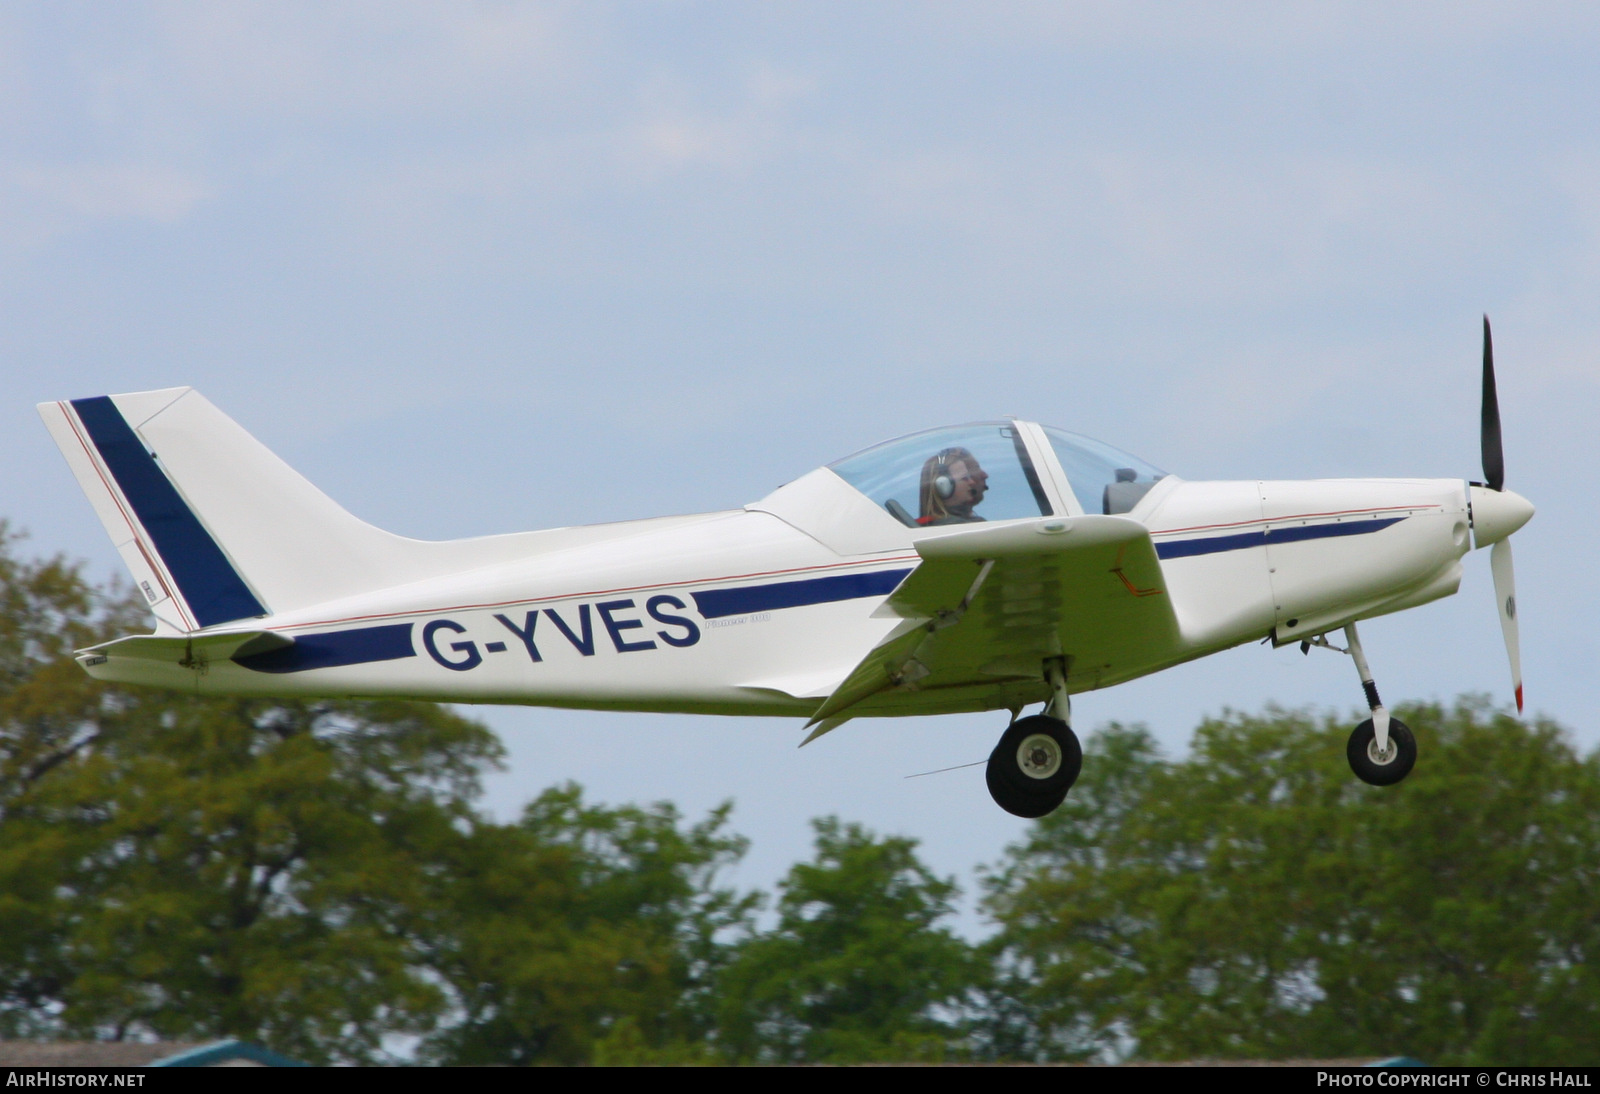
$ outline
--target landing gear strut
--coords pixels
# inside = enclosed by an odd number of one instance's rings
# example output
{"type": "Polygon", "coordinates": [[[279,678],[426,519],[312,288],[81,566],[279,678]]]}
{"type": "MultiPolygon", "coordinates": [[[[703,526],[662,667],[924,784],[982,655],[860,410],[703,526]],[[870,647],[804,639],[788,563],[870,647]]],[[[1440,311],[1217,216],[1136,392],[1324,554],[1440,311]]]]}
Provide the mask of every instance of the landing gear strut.
{"type": "MultiPolygon", "coordinates": [[[[1344,628],[1348,646],[1345,650],[1355,662],[1372,716],[1353,729],[1347,745],[1347,759],[1354,774],[1369,785],[1386,786],[1401,782],[1412,769],[1417,759],[1417,748],[1414,736],[1405,724],[1392,717],[1382,703],[1358,636],[1355,624],[1351,623],[1344,628]]],[[[1319,636],[1318,640],[1305,645],[1306,650],[1312,644],[1338,649],[1319,636]]]]}
{"type": "Polygon", "coordinates": [[[1064,658],[1053,658],[1046,662],[1045,673],[1055,693],[1043,714],[1013,720],[990,756],[986,772],[986,783],[995,802],[1012,815],[1030,818],[1042,817],[1059,806],[1081,770],[1082,756],[1080,744],[1069,726],[1070,702],[1067,691],[1064,658]]]}

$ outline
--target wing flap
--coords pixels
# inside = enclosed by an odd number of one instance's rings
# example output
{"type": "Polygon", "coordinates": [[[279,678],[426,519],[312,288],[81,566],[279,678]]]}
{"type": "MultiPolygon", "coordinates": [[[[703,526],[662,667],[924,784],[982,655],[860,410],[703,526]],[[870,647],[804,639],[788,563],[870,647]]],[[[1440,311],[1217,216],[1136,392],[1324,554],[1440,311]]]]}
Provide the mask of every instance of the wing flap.
{"type": "Polygon", "coordinates": [[[863,659],[827,698],[812,716],[808,727],[826,721],[834,715],[879,692],[903,682],[907,673],[916,671],[911,666],[915,652],[927,635],[927,626],[919,620],[907,620],[898,626],[863,659]]]}

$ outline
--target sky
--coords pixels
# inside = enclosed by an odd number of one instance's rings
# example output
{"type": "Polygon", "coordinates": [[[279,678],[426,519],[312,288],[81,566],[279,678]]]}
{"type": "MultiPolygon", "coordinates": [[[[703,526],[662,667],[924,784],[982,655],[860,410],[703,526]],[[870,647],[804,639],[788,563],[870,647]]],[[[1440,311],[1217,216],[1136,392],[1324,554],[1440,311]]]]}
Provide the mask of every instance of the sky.
{"type": "MultiPolygon", "coordinates": [[[[1494,320],[1508,483],[1539,507],[1515,546],[1529,712],[1556,718],[1585,750],[1600,746],[1594,467],[1600,364],[1600,9],[1585,4],[1357,3],[144,3],[16,3],[0,12],[0,516],[30,535],[22,551],[81,559],[97,581],[119,571],[114,552],[32,409],[40,401],[190,384],[356,515],[393,532],[434,539],[734,507],[856,449],[919,428],[1011,414],[1102,438],[1188,480],[1386,476],[1477,477],[1480,314],[1494,320]]],[[[830,814],[919,839],[925,860],[966,887],[1025,827],[990,802],[980,766],[909,780],[906,776],[986,758],[1004,715],[857,721],[798,752],[800,721],[473,708],[505,740],[511,763],[489,782],[488,807],[507,820],[543,788],[570,779],[608,803],[673,800],[693,819],[727,798],[752,850],[733,881],[767,888],[811,848],[810,818],[830,814]]],[[[1076,728],[1141,721],[1177,756],[1201,718],[1274,704],[1355,713],[1362,695],[1348,658],[1250,645],[1075,701],[1076,728]]],[[[1485,556],[1474,552],[1456,597],[1364,625],[1361,635],[1386,700],[1511,694],[1485,556]]]]}

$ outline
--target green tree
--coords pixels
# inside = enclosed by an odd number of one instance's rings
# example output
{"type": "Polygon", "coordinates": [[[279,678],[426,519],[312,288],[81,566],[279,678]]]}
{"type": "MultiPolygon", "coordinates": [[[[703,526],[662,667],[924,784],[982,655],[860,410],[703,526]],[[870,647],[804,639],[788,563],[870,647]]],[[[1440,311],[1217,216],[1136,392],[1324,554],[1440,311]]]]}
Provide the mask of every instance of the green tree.
{"type": "Polygon", "coordinates": [[[1152,781],[1164,767],[1156,741],[1141,727],[1129,729],[1114,723],[1088,739],[1082,774],[1062,805],[1033,827],[1026,841],[1009,849],[1000,869],[985,878],[985,907],[1003,928],[982,947],[989,964],[990,984],[976,1030],[994,1057],[1029,1060],[1082,1060],[1117,1057],[1126,1048],[1127,1036],[1120,1010],[1126,988],[1124,966],[1131,955],[1117,940],[1141,933],[1117,900],[1123,891],[1114,880],[1099,886],[1088,882],[1112,873],[1127,844],[1125,833],[1137,823],[1152,781]]]}
{"type": "Polygon", "coordinates": [[[80,855],[84,840],[72,827],[54,825],[52,815],[32,805],[42,782],[93,744],[100,698],[96,688],[83,686],[83,672],[69,659],[73,647],[89,644],[96,635],[91,591],[74,569],[57,560],[31,562],[15,558],[11,550],[17,538],[0,521],[0,1036],[25,1037],[49,1033],[59,1025],[53,1013],[61,986],[70,976],[70,964],[58,945],[55,923],[71,896],[56,883],[62,860],[80,855]]]}
{"type": "Polygon", "coordinates": [[[1422,759],[1406,782],[1386,789],[1360,785],[1343,765],[1344,724],[1278,711],[1205,722],[1184,762],[1165,762],[1143,731],[1115,728],[1092,738],[1084,778],[1063,809],[1040,824],[989,882],[988,906],[1001,924],[1001,960],[1020,976],[1037,1047],[1049,1055],[1132,1053],[1140,1058],[1361,1056],[1402,1052],[1437,1063],[1593,1063],[1600,1057],[1600,982],[1592,963],[1600,937],[1600,758],[1578,756],[1557,727],[1541,720],[1525,724],[1478,701],[1464,701],[1451,710],[1421,705],[1400,712],[1418,736],[1422,759]]]}
{"type": "Polygon", "coordinates": [[[209,699],[97,683],[71,661],[72,648],[137,628],[138,612],[118,598],[100,598],[69,565],[17,560],[8,537],[0,537],[0,1034],[11,1036],[248,1038],[309,1061],[381,1058],[384,1035],[428,1029],[446,1000],[418,954],[446,901],[436,863],[474,828],[478,773],[499,757],[499,745],[485,728],[430,704],[209,699]]]}
{"type": "Polygon", "coordinates": [[[951,915],[958,890],[953,880],[935,877],[915,855],[915,840],[897,837],[878,838],[858,826],[827,818],[816,821],[815,861],[795,865],[781,884],[776,928],[745,941],[721,978],[721,1036],[724,1049],[734,1059],[764,1062],[839,1062],[936,1058],[961,1044],[963,1030],[957,1021],[979,972],[968,945],[939,923],[951,915]]]}
{"type": "Polygon", "coordinates": [[[742,856],[747,842],[726,832],[727,804],[687,829],[672,805],[609,807],[585,804],[577,786],[550,789],[528,806],[520,825],[481,828],[450,865],[455,903],[453,929],[440,932],[430,963],[449,990],[457,1017],[423,1044],[423,1058],[449,1064],[708,1062],[712,1020],[710,986],[727,954],[726,938],[745,929],[756,899],[717,886],[717,874],[742,856]]]}
{"type": "Polygon", "coordinates": [[[498,763],[501,748],[485,727],[424,703],[210,699],[95,682],[72,660],[72,650],[141,627],[143,611],[116,595],[102,596],[62,561],[21,561],[0,526],[0,1037],[242,1037],[312,1062],[384,1060],[387,1037],[418,1037],[424,1058],[450,1062],[509,1063],[707,1059],[711,1027],[710,984],[755,903],[715,885],[717,872],[743,854],[744,841],[725,832],[729,806],[686,826],[671,806],[605,808],[585,804],[575,786],[548,791],[529,806],[520,824],[497,825],[475,811],[481,771],[498,763]]]}

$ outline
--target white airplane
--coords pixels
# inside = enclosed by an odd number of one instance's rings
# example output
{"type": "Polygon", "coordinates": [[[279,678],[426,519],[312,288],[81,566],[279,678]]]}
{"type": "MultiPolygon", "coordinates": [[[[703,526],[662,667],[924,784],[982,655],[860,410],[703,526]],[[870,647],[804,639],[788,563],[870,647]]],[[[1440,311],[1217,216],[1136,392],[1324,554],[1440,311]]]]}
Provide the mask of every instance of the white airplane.
{"type": "Polygon", "coordinates": [[[1056,809],[1080,771],[1081,751],[1069,724],[1071,694],[1109,686],[1250,641],[1335,648],[1326,636],[1342,629],[1373,714],[1351,734],[1347,757],[1357,777],[1381,786],[1402,780],[1416,760],[1415,738],[1380,702],[1355,624],[1455,593],[1468,547],[1494,544],[1491,567],[1520,711],[1521,686],[1509,536],[1532,517],[1533,506],[1505,489],[1489,330],[1485,319],[1482,432],[1485,485],[1449,479],[1186,482],[1094,440],[1017,419],[937,429],[885,442],[807,474],[742,509],[441,542],[396,537],[354,518],[188,387],[40,404],[42,416],[148,602],[157,629],[78,651],[78,661],[95,678],[227,695],[404,697],[458,703],[509,703],[597,709],[807,717],[808,742],[853,718],[1009,709],[1012,719],[988,761],[987,784],[1001,808],[1031,818],[1056,809]]]}

